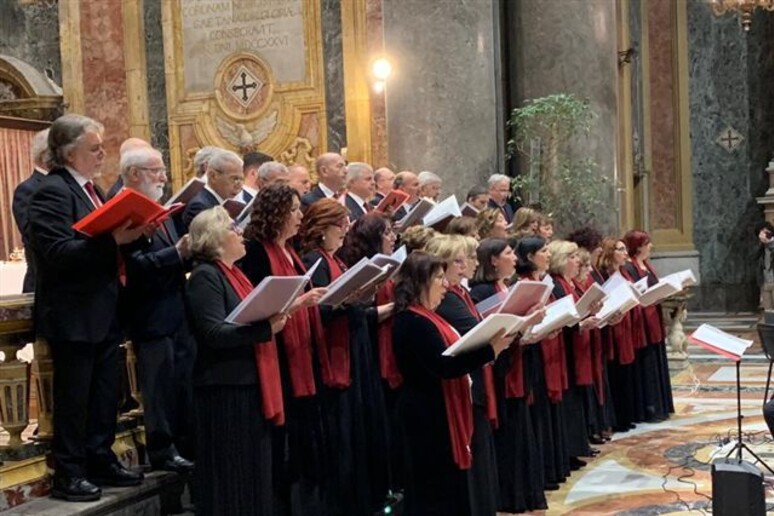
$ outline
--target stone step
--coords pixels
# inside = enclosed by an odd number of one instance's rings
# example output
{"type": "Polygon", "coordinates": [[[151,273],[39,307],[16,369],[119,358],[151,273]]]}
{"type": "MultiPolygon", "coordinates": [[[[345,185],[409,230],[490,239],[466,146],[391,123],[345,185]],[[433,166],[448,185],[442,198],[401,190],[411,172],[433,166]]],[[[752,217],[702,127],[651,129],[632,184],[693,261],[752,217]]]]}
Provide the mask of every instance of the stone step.
{"type": "Polygon", "coordinates": [[[22,504],[3,512],[3,516],[68,516],[72,515],[87,516],[122,516],[184,514],[192,514],[190,507],[184,507],[182,499],[186,486],[187,479],[175,473],[163,472],[147,473],[142,486],[127,488],[104,488],[101,499],[94,502],[68,502],[51,498],[38,498],[22,504]]]}

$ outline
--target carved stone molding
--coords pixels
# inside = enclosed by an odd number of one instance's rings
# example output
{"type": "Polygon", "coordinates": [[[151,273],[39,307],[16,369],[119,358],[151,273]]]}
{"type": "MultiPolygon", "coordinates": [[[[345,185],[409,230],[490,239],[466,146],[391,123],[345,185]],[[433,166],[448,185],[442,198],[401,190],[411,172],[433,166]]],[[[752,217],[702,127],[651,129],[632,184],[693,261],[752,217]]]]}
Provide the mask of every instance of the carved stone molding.
{"type": "Polygon", "coordinates": [[[62,89],[42,73],[29,64],[14,57],[0,54],[0,115],[10,116],[38,120],[45,120],[52,121],[63,113],[63,102],[62,89]]]}

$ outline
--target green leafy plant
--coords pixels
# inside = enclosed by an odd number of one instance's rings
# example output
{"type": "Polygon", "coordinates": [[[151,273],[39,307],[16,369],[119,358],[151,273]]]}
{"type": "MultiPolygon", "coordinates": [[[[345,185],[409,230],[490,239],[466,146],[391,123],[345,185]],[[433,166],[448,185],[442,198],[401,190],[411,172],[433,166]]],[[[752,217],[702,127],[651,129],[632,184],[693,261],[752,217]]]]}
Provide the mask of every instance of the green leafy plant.
{"type": "Polygon", "coordinates": [[[596,118],[587,101],[582,100],[571,94],[556,94],[526,101],[524,106],[514,109],[508,122],[511,138],[507,143],[508,159],[520,154],[525,165],[520,175],[513,179],[511,185],[514,197],[524,205],[539,204],[544,212],[551,213],[559,231],[564,232],[586,225],[606,226],[610,215],[612,196],[612,181],[600,172],[599,167],[589,155],[583,140],[587,138],[596,118]]]}

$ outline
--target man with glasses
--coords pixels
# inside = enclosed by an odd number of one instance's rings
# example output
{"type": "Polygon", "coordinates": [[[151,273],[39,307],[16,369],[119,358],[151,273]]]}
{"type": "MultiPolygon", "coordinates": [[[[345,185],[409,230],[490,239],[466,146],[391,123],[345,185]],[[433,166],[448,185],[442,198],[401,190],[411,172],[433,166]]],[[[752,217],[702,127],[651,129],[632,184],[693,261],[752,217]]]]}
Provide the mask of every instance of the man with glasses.
{"type": "MultiPolygon", "coordinates": [[[[153,468],[179,472],[191,471],[194,464],[180,456],[178,448],[192,424],[192,373],[195,354],[184,316],[183,291],[185,280],[184,260],[188,258],[188,234],[179,239],[171,220],[165,220],[150,234],[120,248],[126,267],[126,284],[120,294],[120,320],[137,353],[140,387],[144,401],[144,419],[148,457],[153,468]]],[[[163,194],[167,176],[161,152],[149,147],[126,152],[121,156],[120,167],[124,185],[158,201],[163,194]]]]}
{"type": "Polygon", "coordinates": [[[243,161],[238,155],[230,151],[222,149],[217,149],[211,154],[207,166],[207,184],[187,205],[183,213],[182,220],[184,230],[186,234],[191,221],[200,212],[218,205],[222,205],[227,200],[233,198],[241,192],[244,178],[243,171],[243,161]]]}

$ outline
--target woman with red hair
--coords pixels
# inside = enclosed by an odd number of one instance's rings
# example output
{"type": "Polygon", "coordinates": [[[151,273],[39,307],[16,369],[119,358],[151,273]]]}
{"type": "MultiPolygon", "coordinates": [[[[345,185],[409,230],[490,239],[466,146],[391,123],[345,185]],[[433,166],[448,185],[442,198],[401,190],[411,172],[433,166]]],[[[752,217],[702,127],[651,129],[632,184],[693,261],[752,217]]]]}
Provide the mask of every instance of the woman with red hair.
{"type": "MultiPolygon", "coordinates": [[[[674,408],[665,343],[665,335],[660,305],[653,305],[642,308],[642,322],[641,329],[644,333],[645,345],[637,354],[644,380],[643,391],[646,421],[662,421],[674,412],[674,408]]],[[[635,282],[647,277],[648,286],[654,286],[659,279],[649,261],[653,244],[645,231],[631,230],[622,239],[626,245],[630,259],[621,270],[631,281],[635,282]]]]}

